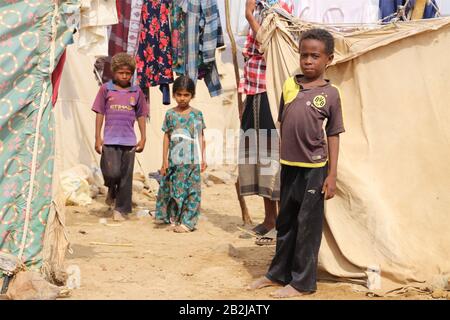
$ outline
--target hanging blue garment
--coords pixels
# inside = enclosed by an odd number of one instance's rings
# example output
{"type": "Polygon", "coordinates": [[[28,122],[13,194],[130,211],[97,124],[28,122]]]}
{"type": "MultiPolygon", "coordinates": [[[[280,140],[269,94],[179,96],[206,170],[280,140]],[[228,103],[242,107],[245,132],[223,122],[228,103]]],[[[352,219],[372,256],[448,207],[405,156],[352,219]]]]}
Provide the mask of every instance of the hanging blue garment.
{"type": "MultiPolygon", "coordinates": [[[[400,6],[404,4],[404,0],[381,0],[379,1],[380,15],[380,19],[384,19],[389,16],[397,12],[398,6],[400,6]]],[[[388,19],[384,22],[388,22],[392,19],[388,19]]]]}
{"type": "MultiPolygon", "coordinates": [[[[380,10],[380,19],[384,19],[395,13],[400,5],[404,5],[405,0],[380,0],[379,4],[380,10]]],[[[436,7],[438,7],[436,0],[432,0],[431,2],[426,5],[424,12],[423,19],[434,18],[437,12],[436,7]]],[[[411,0],[408,5],[406,9],[406,13],[413,9],[416,2],[416,0],[411,0]]],[[[383,22],[388,22],[392,19],[387,19],[383,22]]]]}

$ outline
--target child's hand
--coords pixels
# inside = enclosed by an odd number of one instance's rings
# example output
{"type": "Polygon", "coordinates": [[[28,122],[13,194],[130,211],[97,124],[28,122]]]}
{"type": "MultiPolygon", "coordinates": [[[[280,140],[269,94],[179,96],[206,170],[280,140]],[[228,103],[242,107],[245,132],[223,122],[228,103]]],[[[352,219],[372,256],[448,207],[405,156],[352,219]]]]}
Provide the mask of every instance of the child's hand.
{"type": "Polygon", "coordinates": [[[160,174],[163,176],[165,176],[167,172],[168,168],[168,161],[164,161],[162,166],[160,170],[160,174]]]}
{"type": "Polygon", "coordinates": [[[98,154],[102,154],[103,139],[99,138],[98,137],[95,141],[95,150],[98,154]]]}
{"type": "Polygon", "coordinates": [[[322,190],[322,194],[326,195],[325,196],[325,200],[328,200],[334,197],[336,192],[336,177],[332,176],[327,176],[327,177],[324,182],[324,184],[322,190]]]}
{"type": "Polygon", "coordinates": [[[145,145],[146,141],[145,139],[141,139],[136,146],[135,152],[140,153],[144,150],[145,145]]]}
{"type": "Polygon", "coordinates": [[[202,161],[201,166],[201,172],[204,172],[206,170],[207,166],[207,165],[206,161],[202,161]]]}

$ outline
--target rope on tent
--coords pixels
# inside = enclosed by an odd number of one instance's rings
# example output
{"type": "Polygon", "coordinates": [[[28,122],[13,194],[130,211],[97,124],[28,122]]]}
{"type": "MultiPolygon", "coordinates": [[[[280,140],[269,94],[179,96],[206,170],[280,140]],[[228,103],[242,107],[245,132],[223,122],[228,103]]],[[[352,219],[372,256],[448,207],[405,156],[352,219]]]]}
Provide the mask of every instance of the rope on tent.
{"type": "MultiPolygon", "coordinates": [[[[45,107],[48,103],[50,99],[46,99],[48,87],[47,81],[43,83],[43,84],[39,108],[37,118],[35,134],[31,167],[29,190],[27,199],[25,219],[22,238],[18,258],[21,259],[25,248],[27,235],[30,221],[31,205],[33,198],[33,192],[34,190],[37,162],[38,149],[40,141],[39,137],[40,135],[40,125],[45,107]]],[[[48,73],[51,74],[55,67],[55,48],[57,32],[57,26],[56,19],[59,8],[58,2],[54,2],[54,9],[51,23],[52,25],[52,40],[50,44],[50,63],[48,73]]]]}

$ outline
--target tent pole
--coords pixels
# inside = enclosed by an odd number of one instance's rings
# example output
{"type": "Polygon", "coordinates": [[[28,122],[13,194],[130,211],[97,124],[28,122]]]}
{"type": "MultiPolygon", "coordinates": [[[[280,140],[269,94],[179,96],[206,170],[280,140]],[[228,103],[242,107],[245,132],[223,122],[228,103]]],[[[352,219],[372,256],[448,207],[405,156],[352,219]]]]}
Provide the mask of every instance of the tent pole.
{"type": "Polygon", "coordinates": [[[416,0],[412,15],[411,20],[418,20],[422,19],[424,14],[426,5],[428,0],[416,0]]]}
{"type": "MultiPolygon", "coordinates": [[[[226,22],[226,26],[228,35],[230,39],[235,75],[237,90],[239,87],[239,71],[237,55],[237,48],[235,39],[232,31],[230,19],[230,0],[225,0],[226,22]]],[[[242,218],[244,225],[249,224],[253,224],[248,211],[244,197],[240,195],[239,180],[235,184],[236,191],[240,206],[241,210],[242,218]]],[[[242,94],[238,91],[237,97],[238,101],[239,117],[240,123],[242,119],[243,107],[242,94]]]]}

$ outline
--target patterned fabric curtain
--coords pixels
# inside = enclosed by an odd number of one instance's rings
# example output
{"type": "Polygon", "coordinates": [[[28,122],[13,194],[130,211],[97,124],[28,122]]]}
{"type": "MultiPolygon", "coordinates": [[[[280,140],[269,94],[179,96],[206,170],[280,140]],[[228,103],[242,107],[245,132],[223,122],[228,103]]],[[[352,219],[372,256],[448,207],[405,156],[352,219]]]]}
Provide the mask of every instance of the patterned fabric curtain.
{"type": "Polygon", "coordinates": [[[72,42],[73,33],[66,24],[65,14],[69,6],[79,2],[66,0],[56,1],[30,0],[18,1],[0,1],[0,164],[0,251],[18,256],[27,266],[38,268],[42,265],[42,250],[45,227],[52,202],[52,178],[54,162],[54,117],[52,107],[52,94],[51,75],[67,45],[72,42]]]}

